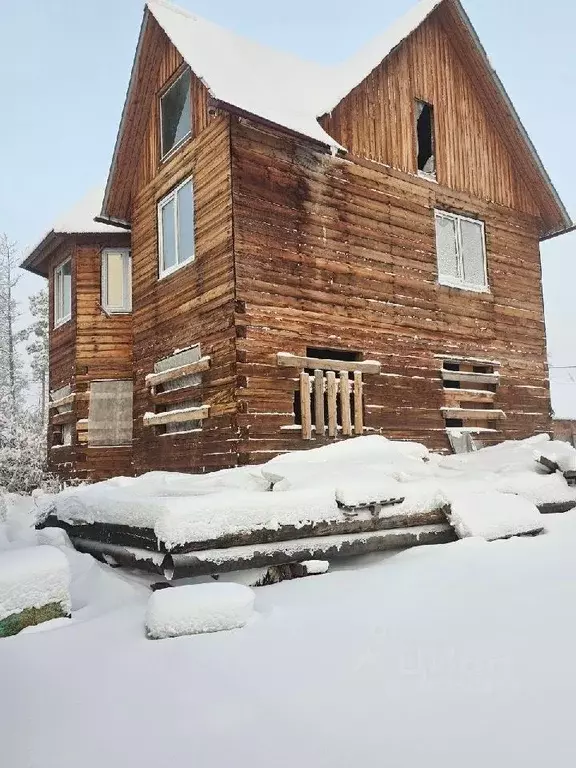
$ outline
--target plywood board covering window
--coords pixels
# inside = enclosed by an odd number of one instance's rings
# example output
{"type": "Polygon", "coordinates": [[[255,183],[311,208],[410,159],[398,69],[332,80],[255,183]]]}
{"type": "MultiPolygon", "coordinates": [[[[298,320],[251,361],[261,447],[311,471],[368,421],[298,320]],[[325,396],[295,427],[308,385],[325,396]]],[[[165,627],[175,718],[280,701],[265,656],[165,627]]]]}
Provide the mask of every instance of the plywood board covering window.
{"type": "Polygon", "coordinates": [[[190,135],[192,128],[191,99],[191,75],[190,70],[186,70],[177,79],[164,93],[160,99],[161,141],[161,154],[163,158],[178,146],[190,135]]]}
{"type": "Polygon", "coordinates": [[[54,327],[58,327],[71,319],[72,291],[72,268],[71,259],[69,258],[54,269],[54,327]]]}
{"type": "Polygon", "coordinates": [[[132,424],[133,384],[131,380],[103,380],[91,382],[88,427],[88,445],[93,446],[119,446],[132,444],[132,424]]]}
{"type": "Polygon", "coordinates": [[[131,258],[129,249],[105,249],[102,253],[102,306],[107,313],[129,313],[132,308],[131,285],[131,258]]]}
{"type": "Polygon", "coordinates": [[[440,284],[476,291],[484,292],[488,291],[484,222],[444,211],[436,210],[435,215],[437,260],[438,268],[438,280],[440,284]]]}
{"type": "Polygon", "coordinates": [[[192,178],[188,178],[162,199],[158,205],[159,259],[159,276],[163,277],[173,272],[194,259],[195,253],[194,218],[194,199],[192,178]]]}

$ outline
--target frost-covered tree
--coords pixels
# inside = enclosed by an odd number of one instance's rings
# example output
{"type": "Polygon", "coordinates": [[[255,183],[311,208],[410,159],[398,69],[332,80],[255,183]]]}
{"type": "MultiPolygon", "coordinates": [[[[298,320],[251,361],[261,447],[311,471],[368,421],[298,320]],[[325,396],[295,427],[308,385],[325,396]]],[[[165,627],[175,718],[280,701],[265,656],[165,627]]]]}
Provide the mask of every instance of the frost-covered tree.
{"type": "Polygon", "coordinates": [[[29,308],[33,321],[26,331],[27,344],[26,349],[30,357],[30,363],[33,380],[40,386],[40,408],[43,422],[46,423],[47,412],[48,363],[49,359],[49,332],[48,307],[49,301],[47,288],[43,288],[37,293],[29,297],[29,308]]]}
{"type": "MultiPolygon", "coordinates": [[[[19,346],[28,335],[28,331],[17,331],[16,326],[19,314],[14,292],[19,279],[16,246],[4,235],[0,235],[0,488],[17,492],[28,492],[41,485],[45,476],[45,431],[41,409],[30,408],[26,399],[28,384],[19,346]]],[[[41,307],[37,311],[41,316],[41,307]]]]}

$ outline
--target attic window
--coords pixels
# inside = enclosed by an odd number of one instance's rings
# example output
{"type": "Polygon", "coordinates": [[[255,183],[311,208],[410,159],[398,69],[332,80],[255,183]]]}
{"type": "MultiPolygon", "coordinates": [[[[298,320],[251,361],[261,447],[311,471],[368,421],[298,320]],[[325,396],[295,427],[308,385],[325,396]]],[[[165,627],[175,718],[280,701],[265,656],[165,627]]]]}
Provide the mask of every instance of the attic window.
{"type": "Polygon", "coordinates": [[[161,153],[162,159],[182,142],[191,132],[191,77],[190,70],[186,70],[178,78],[165,92],[160,99],[161,137],[161,153]]]}
{"type": "Polygon", "coordinates": [[[417,151],[417,162],[418,172],[435,178],[436,174],[435,149],[434,142],[434,113],[433,106],[417,99],[416,104],[417,151]]]}

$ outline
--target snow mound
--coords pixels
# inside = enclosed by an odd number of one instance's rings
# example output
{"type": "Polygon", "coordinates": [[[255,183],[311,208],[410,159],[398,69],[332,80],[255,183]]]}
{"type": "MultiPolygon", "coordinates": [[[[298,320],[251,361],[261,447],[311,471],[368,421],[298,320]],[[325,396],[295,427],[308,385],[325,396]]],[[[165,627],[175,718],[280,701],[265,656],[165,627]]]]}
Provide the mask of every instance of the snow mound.
{"type": "Polygon", "coordinates": [[[307,575],[319,575],[328,572],[329,568],[329,561],[323,560],[308,560],[301,563],[301,564],[305,569],[307,575]]]}
{"type": "Polygon", "coordinates": [[[149,598],[146,616],[146,629],[149,638],[157,639],[194,634],[214,632],[243,627],[248,621],[253,612],[254,594],[250,588],[241,584],[231,583],[213,583],[182,586],[156,591],[149,598]]]}
{"type": "Polygon", "coordinates": [[[69,613],[71,608],[70,591],[70,575],[67,558],[62,552],[54,547],[44,545],[40,546],[10,549],[0,553],[0,620],[29,608],[39,608],[52,603],[60,604],[64,613],[69,613]]]}
{"type": "Polygon", "coordinates": [[[158,519],[154,527],[157,536],[169,549],[189,541],[202,541],[216,538],[221,535],[241,533],[258,528],[277,528],[283,525],[292,525],[299,527],[308,522],[315,522],[337,519],[340,515],[333,491],[321,490],[287,491],[282,493],[224,492],[187,501],[176,506],[172,505],[163,516],[158,519]]]}
{"type": "Polygon", "coordinates": [[[404,499],[405,491],[397,480],[385,476],[381,479],[374,477],[367,482],[361,480],[353,481],[349,481],[346,485],[337,487],[335,493],[337,501],[344,506],[357,506],[370,504],[372,502],[376,502],[395,499],[404,499]]]}
{"type": "Polygon", "coordinates": [[[482,493],[456,494],[452,497],[450,520],[459,538],[480,537],[489,541],[510,536],[540,531],[543,527],[542,517],[534,504],[525,498],[513,495],[491,491],[482,493]]]}

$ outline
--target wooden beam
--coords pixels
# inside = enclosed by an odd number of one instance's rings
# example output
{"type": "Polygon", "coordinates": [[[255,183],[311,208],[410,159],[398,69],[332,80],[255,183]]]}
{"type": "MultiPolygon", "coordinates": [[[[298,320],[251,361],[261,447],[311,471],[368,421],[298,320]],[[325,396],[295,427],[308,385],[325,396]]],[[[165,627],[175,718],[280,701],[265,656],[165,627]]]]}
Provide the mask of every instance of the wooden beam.
{"type": "Polygon", "coordinates": [[[161,372],[148,374],[145,378],[146,384],[148,388],[156,387],[164,383],[188,376],[208,370],[211,364],[211,360],[210,356],[204,356],[197,361],[181,366],[169,369],[161,372]]]}
{"type": "Polygon", "coordinates": [[[76,414],[72,411],[68,411],[60,414],[54,414],[51,419],[51,422],[53,426],[71,423],[76,421],[76,414]]]}
{"type": "Polygon", "coordinates": [[[147,413],[143,416],[143,422],[144,426],[154,426],[163,425],[171,423],[178,423],[196,420],[202,420],[209,417],[210,407],[206,405],[193,407],[158,413],[157,414],[147,413]]]}
{"type": "Polygon", "coordinates": [[[498,384],[500,380],[500,377],[499,373],[478,373],[458,371],[450,371],[442,369],[441,373],[443,381],[454,381],[481,384],[498,384]]]}
{"type": "Polygon", "coordinates": [[[73,403],[76,397],[76,393],[72,393],[63,397],[50,401],[49,408],[59,408],[73,403]]]}
{"type": "Polygon", "coordinates": [[[317,369],[337,371],[358,371],[368,374],[378,374],[381,370],[381,363],[377,361],[345,361],[299,356],[288,353],[280,352],[277,355],[277,364],[282,367],[293,367],[303,369],[317,369]]]}
{"type": "Polygon", "coordinates": [[[349,375],[347,371],[341,371],[339,375],[339,388],[342,424],[342,432],[344,436],[352,436],[351,410],[350,405],[350,392],[349,375]]]}
{"type": "Polygon", "coordinates": [[[363,433],[363,384],[362,373],[359,371],[354,371],[354,431],[355,435],[359,435],[363,433]]]}
{"type": "Polygon", "coordinates": [[[300,399],[301,411],[302,433],[303,439],[312,439],[311,409],[310,390],[310,375],[303,371],[300,374],[300,399]]]}
{"type": "Polygon", "coordinates": [[[507,417],[504,411],[496,409],[469,409],[450,407],[442,407],[441,410],[445,418],[450,419],[470,419],[490,421],[504,419],[507,417]]]}
{"type": "Polygon", "coordinates": [[[336,375],[334,371],[327,371],[326,375],[327,387],[328,424],[328,433],[329,437],[336,437],[337,433],[337,392],[336,375]]]}
{"type": "Polygon", "coordinates": [[[488,390],[478,390],[456,389],[448,388],[444,390],[444,401],[446,406],[453,407],[459,407],[460,401],[471,402],[490,403],[494,401],[496,394],[495,392],[488,390]]]}
{"type": "Polygon", "coordinates": [[[324,375],[323,371],[318,369],[314,371],[315,416],[316,436],[324,436],[325,432],[325,420],[324,397],[324,375]]]}

